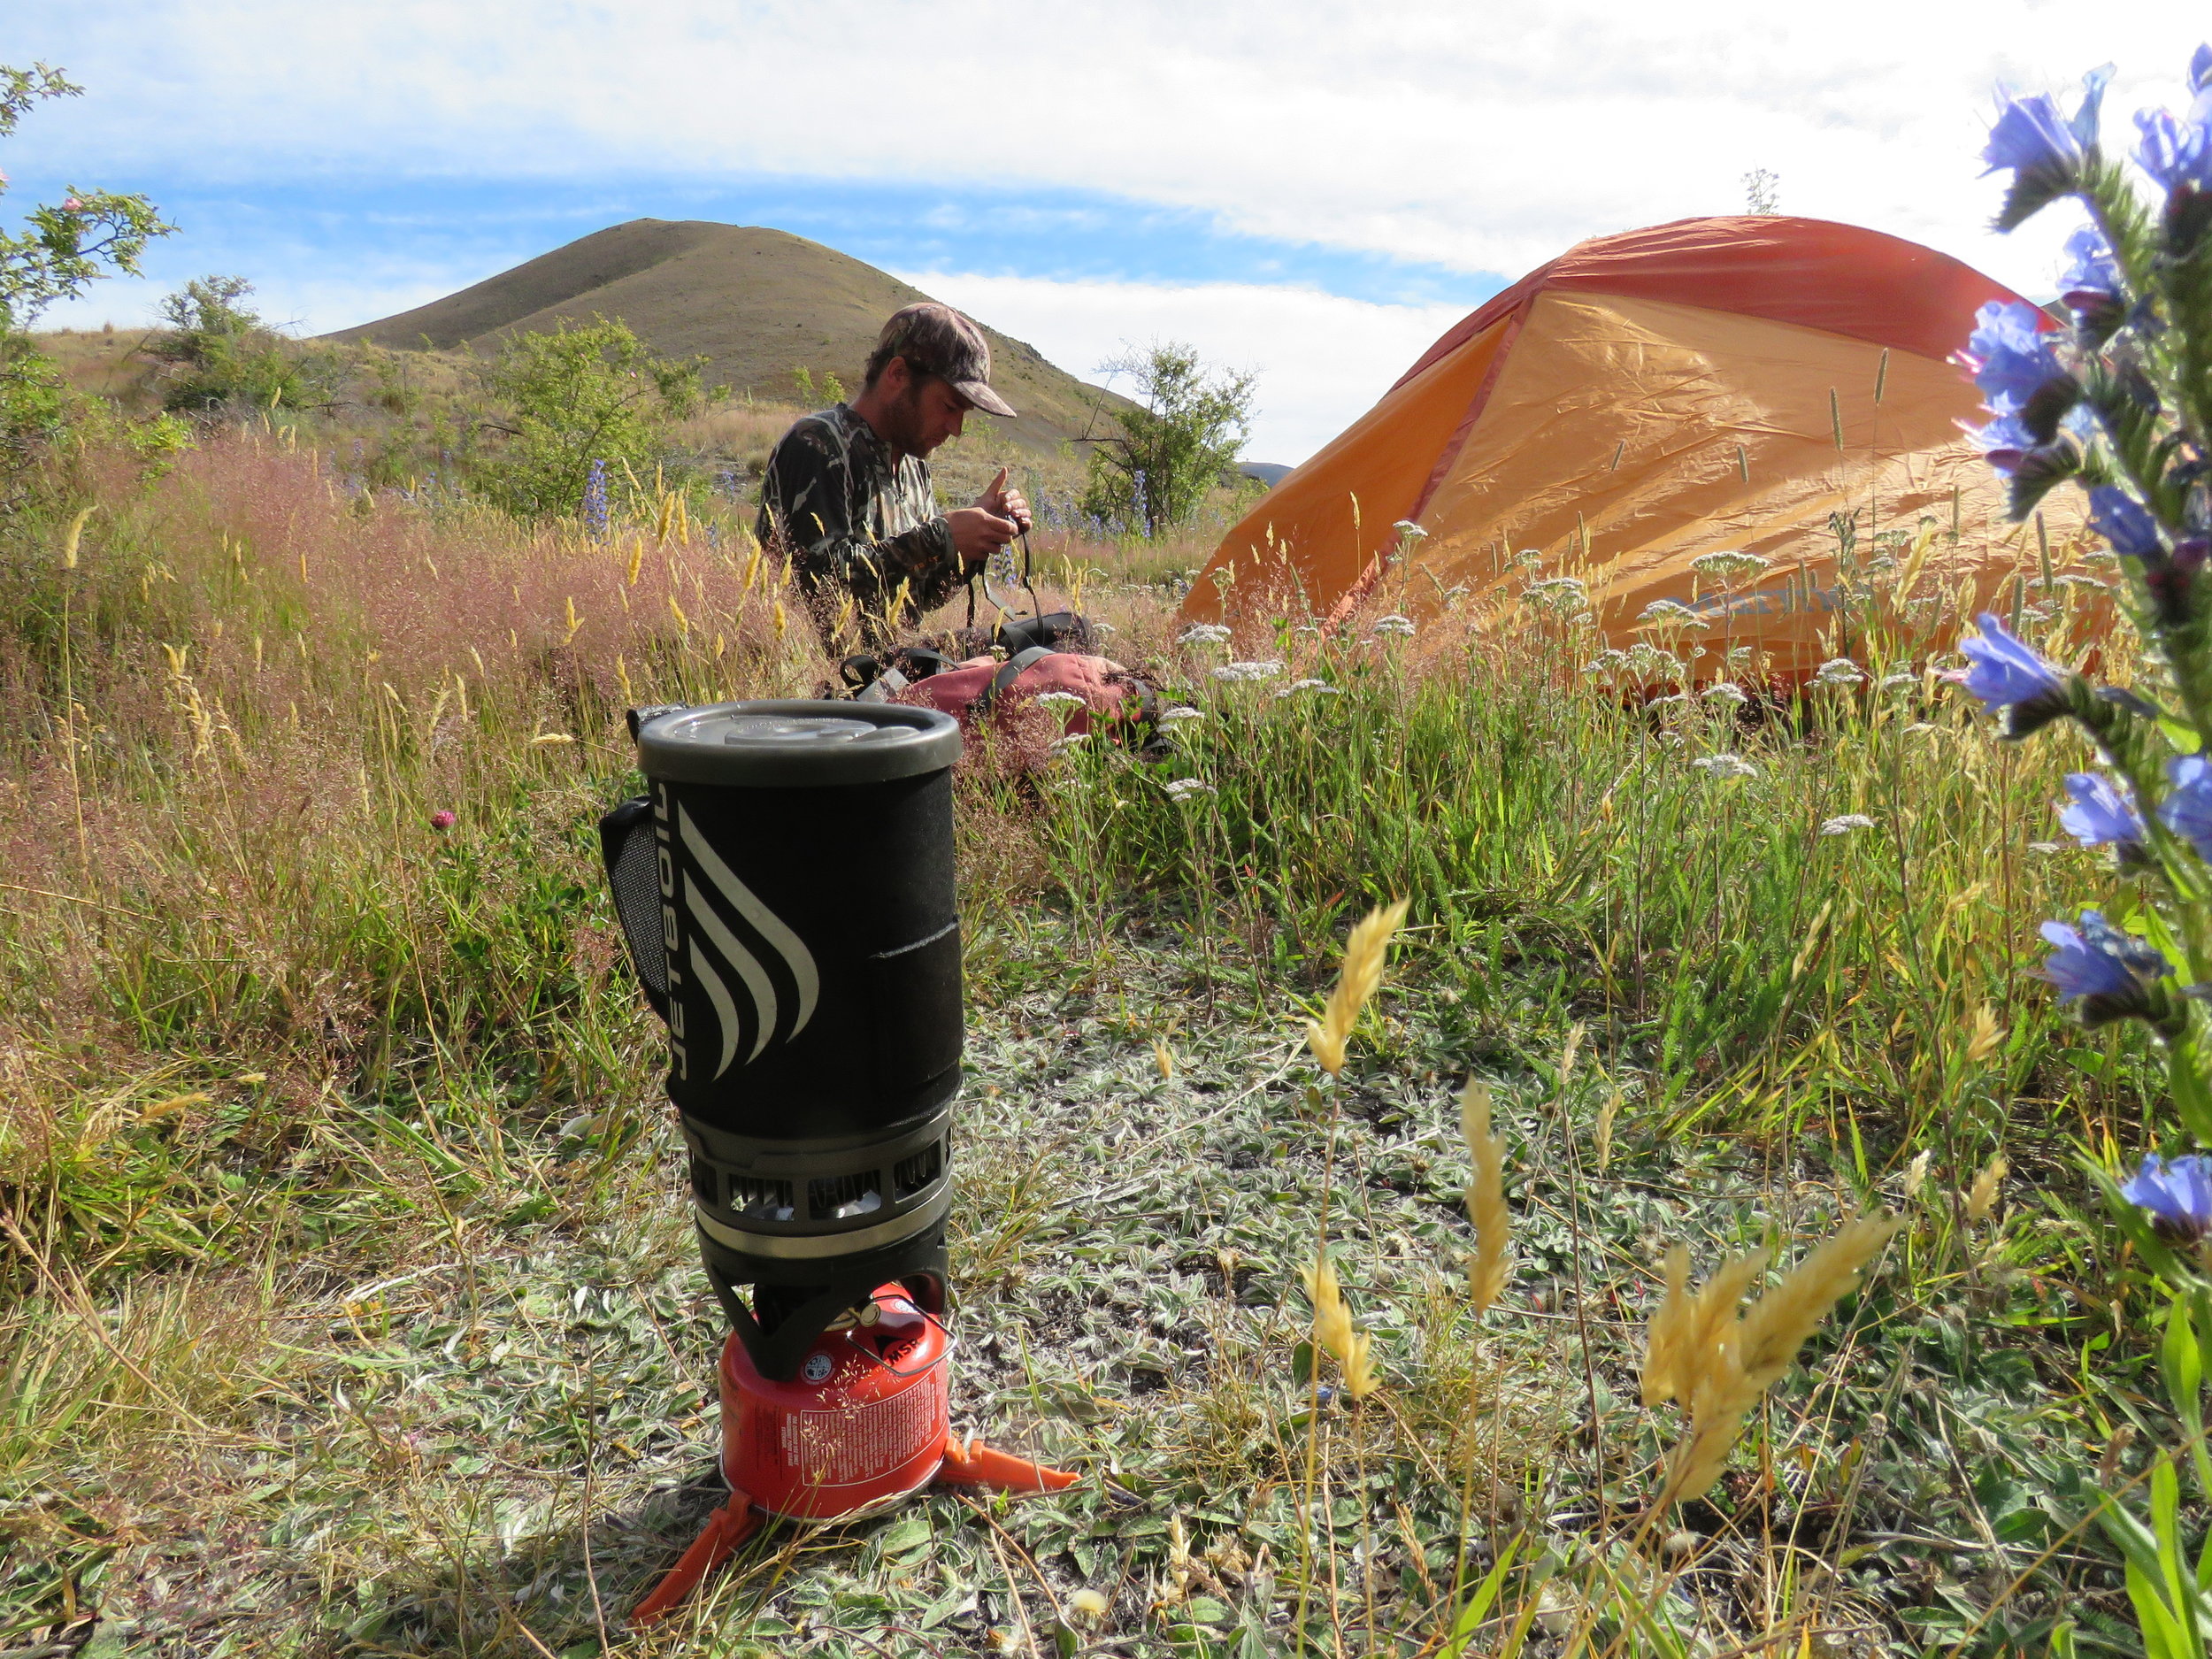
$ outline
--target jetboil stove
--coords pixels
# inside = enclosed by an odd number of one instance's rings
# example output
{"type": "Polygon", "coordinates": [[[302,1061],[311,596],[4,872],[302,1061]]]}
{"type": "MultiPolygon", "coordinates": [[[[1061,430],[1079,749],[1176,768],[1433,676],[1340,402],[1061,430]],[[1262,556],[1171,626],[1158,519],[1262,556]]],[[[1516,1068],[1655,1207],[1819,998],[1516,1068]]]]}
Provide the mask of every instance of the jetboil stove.
{"type": "Polygon", "coordinates": [[[823,1521],[856,1517],[935,1481],[1033,1492],[1066,1487],[1076,1478],[960,1440],[949,1432],[945,1226],[950,1199],[952,1119],[964,1040],[960,939],[955,900],[951,769],[962,745],[957,722],[933,710],[842,702],[756,702],[634,711],[630,720],[650,792],[601,820],[603,851],[621,923],[643,991],[670,1031],[669,1094],[680,1114],[705,1271],[733,1326],[718,1365],[727,1503],[632,1618],[647,1623],[679,1603],[770,1515],[823,1521]]]}

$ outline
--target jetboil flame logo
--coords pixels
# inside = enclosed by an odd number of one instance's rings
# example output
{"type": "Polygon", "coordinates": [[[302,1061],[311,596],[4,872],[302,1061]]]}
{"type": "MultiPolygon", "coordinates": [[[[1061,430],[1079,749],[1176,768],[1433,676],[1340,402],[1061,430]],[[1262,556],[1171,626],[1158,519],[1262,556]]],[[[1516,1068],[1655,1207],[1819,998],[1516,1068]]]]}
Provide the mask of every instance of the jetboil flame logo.
{"type": "Polygon", "coordinates": [[[687,855],[693,879],[683,884],[682,903],[690,927],[678,927],[675,870],[666,789],[657,784],[654,790],[655,826],[662,901],[663,933],[670,975],[672,1048],[677,1077],[689,1080],[689,1054],[680,991],[680,976],[687,969],[695,979],[715,1012],[719,1054],[710,1080],[720,1078],[735,1063],[743,1031],[749,1025],[754,1039],[743,1063],[757,1061],[772,1041],[792,1041],[807,1027],[819,1001],[819,977],[814,958],[803,941],[729,868],[681,806],[676,806],[674,831],[687,855]],[[788,984],[785,995],[779,993],[779,976],[788,984]]]}

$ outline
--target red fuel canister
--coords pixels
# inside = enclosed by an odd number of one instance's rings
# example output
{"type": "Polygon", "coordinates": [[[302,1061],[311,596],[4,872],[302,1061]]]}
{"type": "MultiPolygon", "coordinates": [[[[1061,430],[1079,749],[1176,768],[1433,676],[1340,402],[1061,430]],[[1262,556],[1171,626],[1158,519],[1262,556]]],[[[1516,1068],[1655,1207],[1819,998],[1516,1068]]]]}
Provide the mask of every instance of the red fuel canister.
{"type": "Polygon", "coordinates": [[[723,1470],[732,1489],[749,1494],[755,1508],[777,1515],[820,1520],[847,1517],[904,1495],[930,1482],[943,1459],[949,1429],[949,1338],[943,1326],[895,1282],[879,1286],[862,1317],[830,1329],[815,1341],[787,1381],[763,1378],[734,1335],[726,1344],[719,1370],[724,1423],[723,1470]]]}

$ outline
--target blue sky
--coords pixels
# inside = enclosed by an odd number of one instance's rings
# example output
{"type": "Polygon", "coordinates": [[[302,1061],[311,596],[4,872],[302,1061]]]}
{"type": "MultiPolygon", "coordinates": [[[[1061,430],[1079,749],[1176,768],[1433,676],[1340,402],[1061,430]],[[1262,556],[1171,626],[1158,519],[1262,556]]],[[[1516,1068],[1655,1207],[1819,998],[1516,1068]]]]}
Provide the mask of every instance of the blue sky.
{"type": "Polygon", "coordinates": [[[1995,83],[2062,88],[2102,57],[2121,64],[2109,110],[2170,100],[2196,29],[2178,7],[2118,9],[2085,27],[2079,10],[2016,0],[1868,1],[1840,15],[1787,15],[1752,0],[1558,0],[1540,9],[1477,3],[1213,4],[1171,0],[1048,6],[1000,0],[635,0],[630,4],[363,0],[16,0],[0,30],[0,61],[62,64],[88,96],[35,112],[0,154],[13,187],[0,216],[73,183],[148,191],[182,228],[150,257],[148,282],[111,284],[50,321],[140,323],[184,276],[225,271],[253,279],[271,316],[314,333],[406,309],[603,226],[644,215],[766,224],[813,237],[899,273],[1086,373],[1127,345],[1174,337],[1260,377],[1254,454],[1295,462],[1361,411],[1438,332],[1507,280],[1583,236],[1743,204],[1742,173],[1757,165],[1778,173],[1784,210],[1862,222],[1940,246],[2032,292],[2046,288],[2061,223],[2005,240],[1985,231],[1995,192],[1974,160],[1995,83]]]}

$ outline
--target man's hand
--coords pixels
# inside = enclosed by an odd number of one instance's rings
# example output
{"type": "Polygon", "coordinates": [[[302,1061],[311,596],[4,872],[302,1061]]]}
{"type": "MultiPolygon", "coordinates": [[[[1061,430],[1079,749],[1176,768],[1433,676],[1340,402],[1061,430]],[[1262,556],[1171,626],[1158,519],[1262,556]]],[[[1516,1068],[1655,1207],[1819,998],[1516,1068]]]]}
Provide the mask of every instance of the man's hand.
{"type": "Polygon", "coordinates": [[[975,503],[975,507],[1001,518],[1012,520],[1021,533],[1026,533],[1033,528],[1032,515],[1025,496],[1018,490],[1008,488],[1009,470],[1002,467],[992,483],[975,503]]]}
{"type": "Polygon", "coordinates": [[[946,516],[956,550],[964,567],[972,571],[984,564],[990,557],[1006,545],[1018,532],[1018,523],[983,507],[978,506],[951,511],[946,516]]]}

